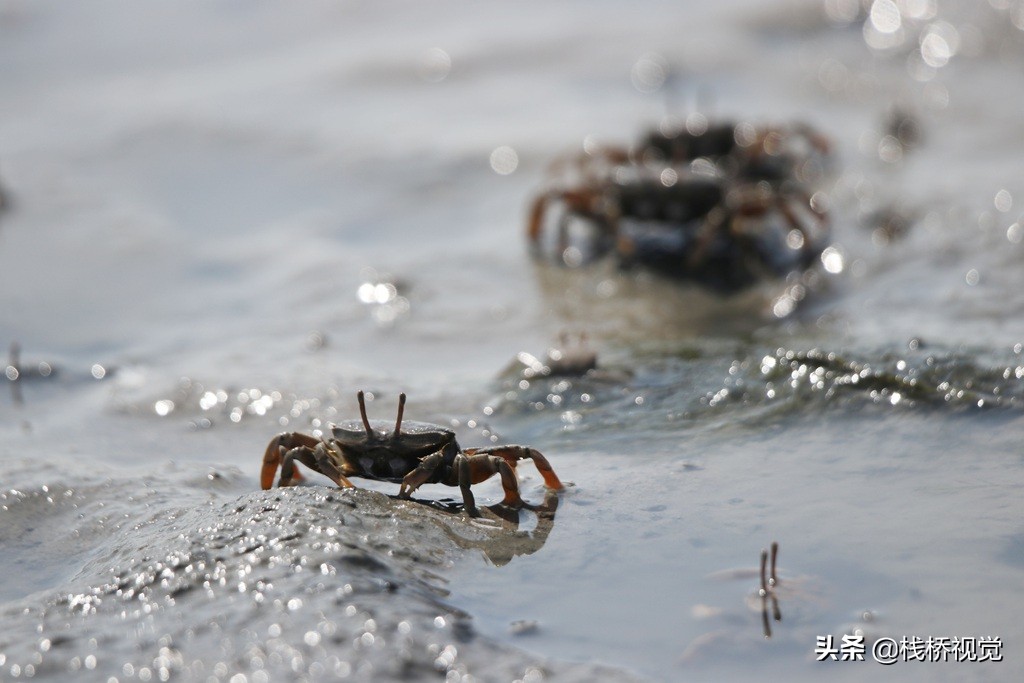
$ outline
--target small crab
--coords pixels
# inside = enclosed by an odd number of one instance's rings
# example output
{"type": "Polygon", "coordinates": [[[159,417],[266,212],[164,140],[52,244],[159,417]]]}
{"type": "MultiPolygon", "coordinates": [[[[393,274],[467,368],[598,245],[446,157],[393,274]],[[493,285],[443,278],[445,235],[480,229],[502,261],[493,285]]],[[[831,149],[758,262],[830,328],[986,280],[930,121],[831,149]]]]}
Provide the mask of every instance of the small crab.
{"type": "Polygon", "coordinates": [[[537,377],[583,377],[598,367],[597,353],[588,345],[588,337],[584,331],[576,335],[576,344],[572,343],[569,333],[563,332],[559,337],[559,346],[548,350],[543,359],[525,351],[519,352],[509,366],[502,374],[528,380],[537,377]]]}
{"type": "Polygon", "coordinates": [[[766,549],[762,550],[760,560],[760,588],[758,592],[762,618],[762,625],[765,638],[771,638],[772,633],[768,615],[768,602],[771,602],[773,620],[779,622],[783,619],[775,590],[778,585],[778,579],[776,571],[778,548],[778,542],[773,542],[771,546],[770,561],[770,576],[767,571],[767,566],[769,562],[769,553],[766,549]]]}
{"type": "Polygon", "coordinates": [[[531,203],[526,234],[534,254],[553,252],[557,260],[572,266],[612,253],[622,266],[642,266],[674,278],[690,280],[724,293],[735,292],[768,278],[780,278],[811,267],[827,245],[830,237],[824,198],[814,198],[805,188],[805,181],[817,175],[828,156],[828,141],[807,126],[757,129],[749,124],[717,124],[700,133],[650,134],[635,150],[597,148],[567,164],[560,161],[558,178],[531,203]]]}
{"type": "Polygon", "coordinates": [[[779,277],[811,267],[829,242],[828,215],[796,184],[775,185],[766,181],[729,183],[715,178],[679,173],[668,187],[661,178],[641,178],[622,183],[612,180],[593,185],[547,191],[532,206],[527,236],[535,253],[542,253],[545,228],[555,207],[557,231],[555,254],[569,266],[614,252],[623,267],[642,266],[674,278],[695,281],[711,289],[727,293],[738,291],[766,278],[779,277]],[[573,242],[573,223],[582,223],[585,230],[582,240],[583,249],[573,242]]]}
{"type": "Polygon", "coordinates": [[[517,508],[530,507],[520,496],[515,468],[519,460],[528,458],[533,460],[547,487],[558,491],[564,487],[546,459],[539,451],[528,446],[510,445],[463,449],[457,443],[454,432],[442,426],[418,422],[403,422],[406,394],[400,395],[396,422],[370,421],[367,416],[364,394],[361,390],[357,395],[361,421],[352,420],[330,426],[330,436],[323,439],[297,432],[285,432],[274,437],[266,447],[261,474],[262,489],[271,488],[278,466],[282,472],[277,486],[293,486],[299,479],[295,463],[301,463],[326,476],[342,488],[354,487],[347,477],[360,477],[373,480],[401,483],[399,498],[408,498],[423,483],[438,483],[461,488],[466,512],[473,517],[480,516],[470,486],[500,473],[505,496],[502,503],[517,508]]]}

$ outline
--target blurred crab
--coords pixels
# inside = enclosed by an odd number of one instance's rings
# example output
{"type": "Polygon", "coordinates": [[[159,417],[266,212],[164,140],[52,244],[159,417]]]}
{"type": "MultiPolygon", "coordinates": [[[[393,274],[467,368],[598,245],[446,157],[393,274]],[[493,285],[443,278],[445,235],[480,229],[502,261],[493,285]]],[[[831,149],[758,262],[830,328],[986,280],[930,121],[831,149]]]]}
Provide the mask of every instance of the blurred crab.
{"type": "Polygon", "coordinates": [[[587,334],[583,332],[576,335],[575,343],[566,331],[559,336],[559,346],[548,349],[544,357],[540,358],[526,351],[519,352],[509,366],[501,374],[505,376],[528,380],[537,377],[583,377],[597,368],[597,352],[589,346],[587,334]]]}
{"type": "Polygon", "coordinates": [[[725,122],[709,123],[702,115],[692,115],[683,125],[670,121],[646,133],[631,147],[598,144],[587,141],[583,153],[560,158],[551,165],[551,174],[570,184],[588,184],[642,170],[660,172],[668,168],[677,171],[694,170],[727,179],[781,182],[793,180],[803,183],[813,183],[829,168],[831,157],[831,144],[828,138],[808,124],[799,122],[784,126],[756,126],[748,122],[725,122]],[[573,175],[583,181],[573,181],[573,175]]]}
{"type": "Polygon", "coordinates": [[[634,151],[633,156],[641,163],[662,163],[674,166],[691,163],[699,159],[709,161],[724,175],[738,179],[777,182],[795,180],[802,183],[813,182],[828,166],[832,154],[829,139],[806,123],[799,122],[786,126],[755,126],[748,122],[724,122],[709,125],[704,117],[695,115],[696,121],[688,120],[685,126],[668,126],[648,133],[634,151]]]}
{"type": "Polygon", "coordinates": [[[547,487],[558,491],[564,487],[546,459],[539,451],[528,446],[510,445],[462,449],[456,441],[454,432],[442,426],[418,422],[403,422],[406,394],[400,395],[396,422],[370,421],[367,416],[364,393],[357,394],[361,418],[330,426],[330,437],[320,438],[296,432],[281,433],[271,440],[265,452],[261,474],[261,488],[270,489],[279,466],[281,470],[278,486],[294,485],[299,479],[295,464],[300,463],[326,476],[342,488],[354,487],[347,477],[360,477],[374,480],[401,483],[399,498],[407,498],[424,483],[438,483],[461,488],[466,512],[473,517],[481,516],[470,487],[500,473],[505,496],[502,503],[515,508],[530,507],[520,496],[515,468],[519,460],[528,458],[533,460],[547,487]]]}
{"type": "Polygon", "coordinates": [[[650,178],[623,183],[612,181],[593,186],[551,190],[538,197],[532,208],[528,236],[535,253],[544,253],[543,237],[553,204],[559,206],[555,252],[566,265],[577,265],[612,252],[623,266],[643,266],[675,278],[693,280],[719,292],[734,292],[767,278],[782,278],[791,272],[810,268],[828,244],[830,232],[827,213],[798,186],[774,186],[766,182],[732,184],[706,177],[689,176],[667,185],[660,179],[650,178]]]}
{"type": "Polygon", "coordinates": [[[550,252],[562,263],[575,265],[614,253],[622,266],[642,265],[675,278],[692,280],[722,292],[734,292],[768,278],[779,278],[811,267],[829,242],[830,230],[824,201],[808,193],[801,179],[814,175],[808,170],[829,154],[827,140],[806,126],[757,130],[749,124],[718,124],[700,132],[651,133],[634,151],[596,147],[570,165],[560,164],[562,178],[536,197],[530,208],[526,235],[535,254],[550,252]]]}

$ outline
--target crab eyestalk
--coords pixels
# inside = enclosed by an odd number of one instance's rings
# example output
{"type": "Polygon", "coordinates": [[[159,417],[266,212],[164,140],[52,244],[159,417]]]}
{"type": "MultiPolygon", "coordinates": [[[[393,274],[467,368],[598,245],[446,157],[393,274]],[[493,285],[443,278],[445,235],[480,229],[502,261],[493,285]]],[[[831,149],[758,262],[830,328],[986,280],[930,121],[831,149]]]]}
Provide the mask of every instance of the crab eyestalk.
{"type": "Polygon", "coordinates": [[[399,395],[399,402],[396,423],[394,431],[394,436],[397,438],[400,434],[406,400],[406,395],[404,392],[399,395]]]}
{"type": "Polygon", "coordinates": [[[357,394],[360,411],[360,415],[368,438],[373,437],[373,432],[368,419],[366,410],[364,393],[361,389],[357,394]]]}
{"type": "Polygon", "coordinates": [[[766,571],[768,560],[768,551],[764,548],[761,552],[760,563],[760,581],[761,585],[760,594],[762,597],[768,595],[768,586],[767,582],[766,571]]]}
{"type": "MultiPolygon", "coordinates": [[[[764,638],[769,640],[772,636],[772,634],[768,614],[767,601],[768,597],[766,593],[761,593],[762,623],[764,638]]],[[[774,595],[773,600],[774,602],[774,595]]]]}
{"type": "Polygon", "coordinates": [[[778,583],[776,568],[776,564],[779,544],[777,542],[773,542],[771,546],[770,568],[769,585],[773,587],[778,583]]]}

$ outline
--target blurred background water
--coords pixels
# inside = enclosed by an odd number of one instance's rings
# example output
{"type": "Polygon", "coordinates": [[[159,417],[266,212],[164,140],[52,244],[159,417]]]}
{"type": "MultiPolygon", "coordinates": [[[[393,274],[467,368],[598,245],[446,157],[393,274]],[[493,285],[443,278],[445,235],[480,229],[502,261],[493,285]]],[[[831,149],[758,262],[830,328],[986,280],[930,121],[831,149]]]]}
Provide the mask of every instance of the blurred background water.
{"type": "MultiPolygon", "coordinates": [[[[137,617],[88,611],[63,650],[49,648],[70,607],[58,595],[94,595],[114,575],[144,576],[146,553],[170,557],[175,536],[222,517],[217,509],[259,504],[257,466],[266,441],[280,429],[313,430],[353,414],[356,389],[374,393],[373,415],[390,414],[398,391],[409,392],[409,418],[453,424],[464,446],[528,442],[544,451],[569,487],[550,529],[525,512],[526,552],[514,558],[447,546],[438,579],[477,635],[438,673],[499,681],[506,673],[478,654],[512,645],[507,661],[596,662],[658,680],[772,677],[1008,680],[1024,673],[1020,594],[1024,583],[1020,436],[1024,291],[1022,201],[1024,6],[1015,0],[783,0],[756,2],[380,3],[63,3],[0,0],[0,344],[16,343],[0,398],[2,622],[0,679],[92,669],[97,677],[138,678],[169,632],[216,622],[238,604],[219,592],[201,606],[137,617]],[[776,306],[771,286],[730,299],[602,267],[571,272],[530,261],[523,238],[526,204],[544,185],[549,162],[590,142],[625,145],[666,119],[695,115],[767,124],[807,121],[832,139],[836,170],[829,189],[837,255],[828,275],[795,311],[776,306]],[[869,636],[1001,637],[1003,663],[815,663],[815,636],[858,630],[869,636]],[[523,350],[540,356],[564,331],[587,333],[603,371],[586,377],[524,381],[502,370],[523,350]],[[782,619],[765,640],[756,594],[758,552],[779,541],[782,619]],[[164,517],[193,524],[163,530],[164,517]]],[[[186,678],[260,676],[252,658],[233,658],[222,640],[178,642],[186,678]]],[[[291,638],[300,646],[319,618],[296,613],[286,627],[253,636],[260,647],[291,638]]],[[[326,655],[311,651],[293,674],[321,678],[326,655]]],[[[374,660],[356,648],[348,673],[369,678],[374,660]]],[[[524,495],[539,500],[540,478],[523,466],[524,495]]],[[[310,590],[284,574],[275,588],[282,595],[310,590]]],[[[375,609],[400,621],[404,603],[384,599],[375,609]]],[[[478,495],[497,500],[501,487],[489,482],[478,495]]],[[[329,508],[317,503],[306,511],[321,523],[329,508]]],[[[304,536],[294,552],[317,554],[304,536]]]]}

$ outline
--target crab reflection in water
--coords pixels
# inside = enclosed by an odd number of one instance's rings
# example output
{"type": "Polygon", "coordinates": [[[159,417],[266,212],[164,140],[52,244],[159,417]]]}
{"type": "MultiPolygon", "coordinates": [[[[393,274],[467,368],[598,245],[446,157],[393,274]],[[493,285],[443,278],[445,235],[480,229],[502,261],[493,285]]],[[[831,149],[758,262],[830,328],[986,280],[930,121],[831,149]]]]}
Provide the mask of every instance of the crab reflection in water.
{"type": "Polygon", "coordinates": [[[531,529],[522,529],[524,519],[529,513],[521,512],[501,503],[480,507],[481,516],[467,524],[461,516],[461,506],[454,500],[433,500],[411,499],[411,501],[451,514],[451,520],[431,517],[431,521],[457,546],[465,550],[480,550],[494,566],[505,566],[516,557],[531,555],[543,547],[552,531],[559,502],[559,493],[548,489],[545,493],[543,504],[532,506],[530,511],[536,516],[536,525],[531,529]]]}

